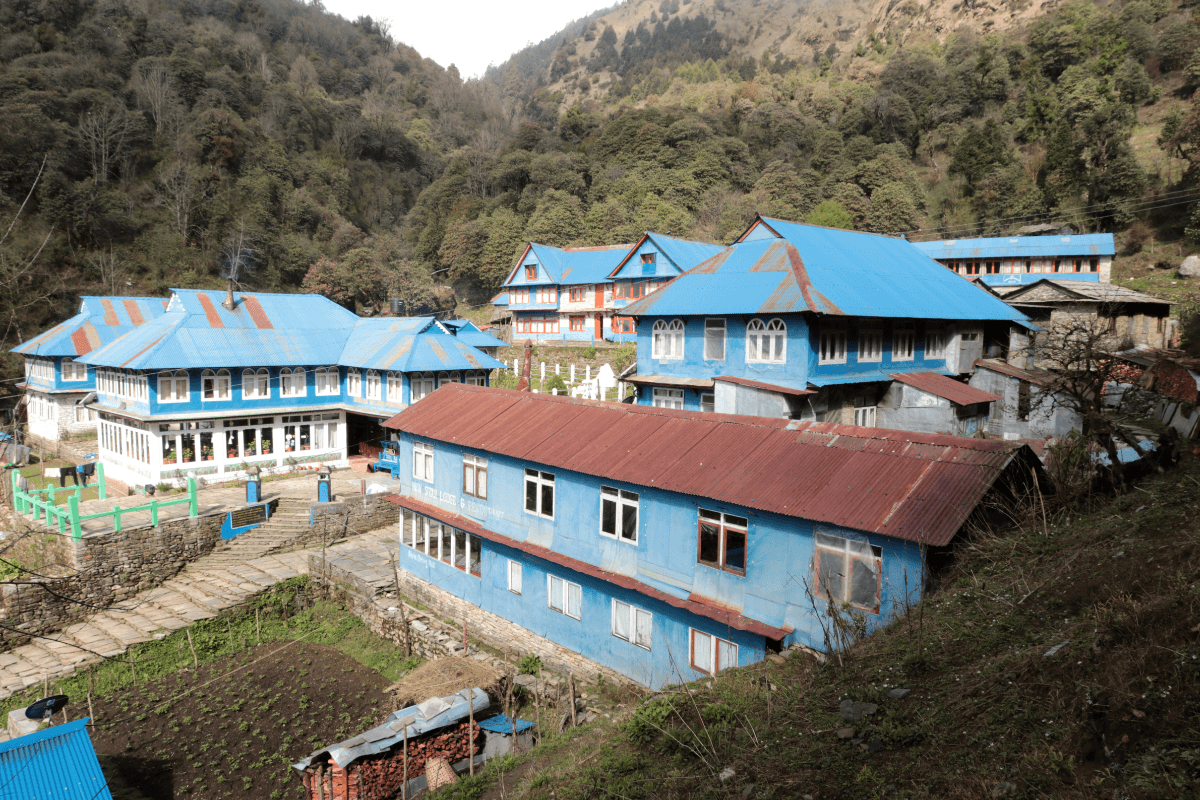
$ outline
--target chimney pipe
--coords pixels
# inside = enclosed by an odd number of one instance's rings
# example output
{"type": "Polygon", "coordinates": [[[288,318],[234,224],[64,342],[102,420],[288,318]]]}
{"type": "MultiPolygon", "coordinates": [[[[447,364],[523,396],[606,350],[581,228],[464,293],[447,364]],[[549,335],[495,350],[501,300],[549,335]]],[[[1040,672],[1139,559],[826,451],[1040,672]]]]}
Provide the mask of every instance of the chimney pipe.
{"type": "Polygon", "coordinates": [[[525,347],[521,377],[517,387],[517,391],[522,391],[529,392],[531,388],[531,376],[532,342],[528,338],[525,342],[525,347]]]}
{"type": "Polygon", "coordinates": [[[236,308],[236,303],[233,292],[233,281],[231,278],[228,283],[228,288],[227,295],[222,304],[227,310],[232,311],[236,308]]]}

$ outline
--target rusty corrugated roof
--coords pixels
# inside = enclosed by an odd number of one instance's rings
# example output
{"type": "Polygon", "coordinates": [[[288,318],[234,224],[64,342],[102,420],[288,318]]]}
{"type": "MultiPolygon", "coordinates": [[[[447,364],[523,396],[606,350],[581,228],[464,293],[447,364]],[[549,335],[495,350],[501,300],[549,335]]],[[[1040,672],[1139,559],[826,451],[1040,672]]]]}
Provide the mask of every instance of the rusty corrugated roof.
{"type": "Polygon", "coordinates": [[[683,411],[452,384],[437,389],[434,401],[415,404],[384,423],[388,427],[426,438],[587,474],[933,545],[946,545],[999,476],[1025,446],[1018,443],[842,425],[683,411]]]}
{"type": "Polygon", "coordinates": [[[1000,396],[970,386],[962,382],[936,372],[925,372],[921,373],[900,373],[889,376],[897,381],[963,406],[978,403],[988,403],[1000,400],[1000,396]]]}
{"type": "Polygon", "coordinates": [[[714,376],[713,380],[723,382],[736,384],[768,391],[799,396],[815,394],[814,390],[790,387],[734,376],[714,376]]]}

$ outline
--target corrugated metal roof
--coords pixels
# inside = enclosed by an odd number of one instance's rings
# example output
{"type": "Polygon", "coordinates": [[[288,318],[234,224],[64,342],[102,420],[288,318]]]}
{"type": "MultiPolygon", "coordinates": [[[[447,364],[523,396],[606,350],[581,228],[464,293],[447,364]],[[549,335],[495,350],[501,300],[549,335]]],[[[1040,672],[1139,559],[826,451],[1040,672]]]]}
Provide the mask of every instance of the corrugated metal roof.
{"type": "Polygon", "coordinates": [[[12,352],[24,355],[81,357],[165,313],[167,301],[160,298],[136,297],[104,297],[82,296],[78,314],[19,345],[12,352]]]}
{"type": "Polygon", "coordinates": [[[1116,254],[1113,233],[1097,234],[1075,234],[1068,236],[997,237],[916,242],[910,243],[932,259],[943,260],[986,258],[1046,258],[1058,256],[1095,256],[1116,254]]]}
{"type": "Polygon", "coordinates": [[[963,406],[978,403],[988,403],[999,400],[1000,396],[972,387],[962,382],[935,372],[925,372],[921,373],[900,373],[890,376],[897,381],[963,406]]]}
{"type": "Polygon", "coordinates": [[[502,291],[493,297],[490,301],[492,305],[509,305],[509,296],[507,291],[502,291]]]}
{"type": "Polygon", "coordinates": [[[392,326],[379,324],[394,320],[361,320],[348,339],[335,362],[345,366],[400,372],[490,369],[506,369],[503,363],[483,353],[467,342],[429,327],[417,332],[399,330],[392,326]]]}
{"type": "Polygon", "coordinates": [[[383,424],[420,436],[555,467],[803,518],[935,545],[947,544],[987,490],[1024,446],[1008,442],[839,425],[671,410],[452,384],[437,389],[436,402],[415,404],[383,424]]]}
{"type": "MultiPolygon", "coordinates": [[[[580,248],[561,248],[531,243],[530,247],[550,279],[549,284],[568,285],[588,284],[608,281],[608,275],[629,251],[631,245],[627,244],[580,248]]],[[[515,268],[504,285],[510,286],[517,273],[515,268]]],[[[528,285],[536,285],[547,281],[535,281],[528,285]]]]}
{"type": "Polygon", "coordinates": [[[712,389],[714,385],[713,379],[683,377],[675,376],[649,375],[632,374],[623,379],[627,382],[637,385],[677,386],[679,387],[712,389]]]}
{"type": "Polygon", "coordinates": [[[0,795],[23,800],[39,800],[46,797],[55,800],[113,800],[86,728],[89,718],[83,718],[0,743],[0,795]]]}
{"type": "Polygon", "coordinates": [[[1051,300],[1021,300],[1022,296],[1031,293],[1038,287],[1048,285],[1060,289],[1065,301],[1073,297],[1080,300],[1109,303],[1132,303],[1170,305],[1176,302],[1147,295],[1122,286],[1106,283],[1095,283],[1060,279],[1046,278],[1019,288],[1005,295],[1004,301],[1012,305],[1031,304],[1051,304],[1061,301],[1051,300]]]}
{"type": "Polygon", "coordinates": [[[444,320],[442,324],[455,330],[455,336],[457,340],[475,348],[494,347],[508,347],[507,343],[483,331],[471,321],[465,320],[444,320]]]}
{"type": "MultiPolygon", "coordinates": [[[[634,264],[632,270],[624,270],[630,259],[647,240],[651,241],[679,272],[685,271],[726,249],[724,245],[689,240],[647,231],[629,250],[619,263],[609,274],[608,278],[643,278],[641,263],[634,264]]],[[[656,273],[661,277],[661,271],[656,269],[656,273]]]]}
{"type": "Polygon", "coordinates": [[[685,598],[669,594],[631,577],[607,571],[595,565],[572,558],[535,544],[519,541],[487,529],[469,518],[440,508],[408,496],[391,495],[387,498],[398,505],[478,536],[530,554],[548,561],[661,601],[673,606],[717,621],[734,628],[777,639],[785,638],[791,628],[779,628],[745,616],[739,612],[713,603],[705,598],[692,594],[685,598]]]}
{"type": "MultiPolygon", "coordinates": [[[[807,380],[810,385],[820,387],[860,383],[885,382],[893,380],[896,375],[931,371],[925,366],[906,369],[895,364],[881,365],[878,368],[827,376],[821,375],[810,375],[807,380]]],[[[941,374],[951,375],[948,369],[943,368],[941,374]]]]}
{"type": "Polygon", "coordinates": [[[1049,385],[1055,380],[1056,376],[1053,372],[1041,369],[1027,369],[1011,365],[1004,361],[996,359],[979,359],[974,362],[974,366],[1028,381],[1037,385],[1049,385]]]}
{"type": "Polygon", "coordinates": [[[930,259],[902,239],[766,219],[782,237],[738,242],[683,274],[662,289],[625,307],[628,315],[759,314],[810,312],[821,314],[918,319],[1024,320],[1019,312],[930,259]]]}
{"type": "Polygon", "coordinates": [[[814,394],[812,390],[801,388],[794,388],[740,377],[730,376],[714,376],[714,381],[731,383],[749,387],[785,394],[798,396],[814,394]]]}

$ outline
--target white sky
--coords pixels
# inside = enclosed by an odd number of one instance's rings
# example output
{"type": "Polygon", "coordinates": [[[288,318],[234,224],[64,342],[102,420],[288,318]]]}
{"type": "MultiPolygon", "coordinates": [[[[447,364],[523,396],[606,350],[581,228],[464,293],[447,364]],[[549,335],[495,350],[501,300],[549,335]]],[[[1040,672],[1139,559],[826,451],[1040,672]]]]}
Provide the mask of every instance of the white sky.
{"type": "Polygon", "coordinates": [[[514,3],[497,0],[457,0],[453,1],[423,0],[400,3],[381,0],[323,0],[324,9],[352,21],[366,14],[374,19],[387,18],[391,23],[390,33],[393,39],[414,47],[423,57],[431,58],[444,68],[454,63],[464,79],[481,75],[490,63],[499,64],[529,43],[536,43],[558,31],[572,20],[613,4],[615,0],[520,0],[514,3]]]}

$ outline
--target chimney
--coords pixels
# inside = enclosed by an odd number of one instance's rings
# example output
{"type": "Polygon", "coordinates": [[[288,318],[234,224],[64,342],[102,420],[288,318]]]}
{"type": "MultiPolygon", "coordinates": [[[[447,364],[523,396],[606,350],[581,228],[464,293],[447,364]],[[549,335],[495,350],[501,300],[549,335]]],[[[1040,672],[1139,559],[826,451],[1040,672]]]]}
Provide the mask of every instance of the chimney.
{"type": "Polygon", "coordinates": [[[228,283],[228,288],[227,295],[222,304],[225,309],[232,312],[236,307],[236,303],[233,292],[233,281],[231,278],[228,283]]]}
{"type": "Polygon", "coordinates": [[[517,387],[518,391],[530,392],[531,384],[531,374],[532,342],[528,338],[525,342],[525,350],[523,359],[522,374],[517,387]]]}

